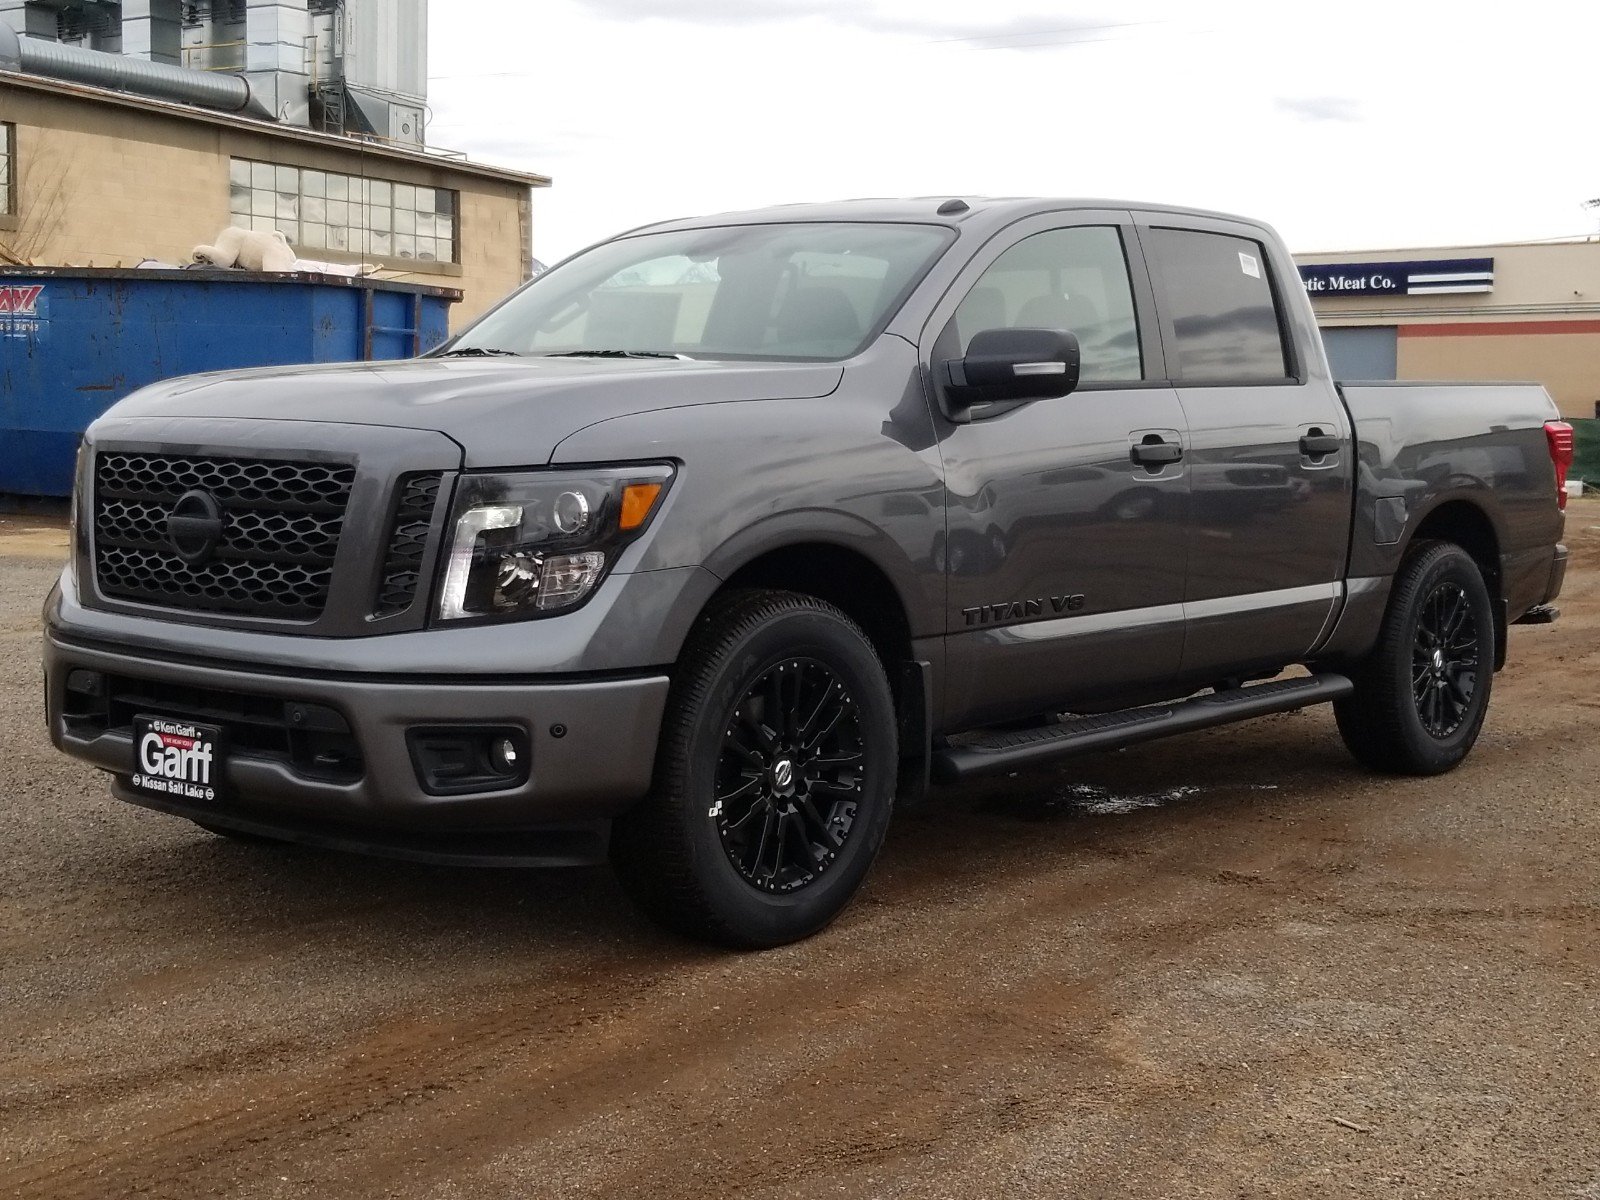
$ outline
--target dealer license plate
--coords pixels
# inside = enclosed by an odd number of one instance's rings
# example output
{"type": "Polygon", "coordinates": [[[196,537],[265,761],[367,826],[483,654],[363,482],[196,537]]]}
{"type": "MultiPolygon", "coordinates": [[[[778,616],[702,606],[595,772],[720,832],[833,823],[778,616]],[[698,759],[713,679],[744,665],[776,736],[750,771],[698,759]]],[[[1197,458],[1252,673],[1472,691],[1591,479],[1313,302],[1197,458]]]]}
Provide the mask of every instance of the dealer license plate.
{"type": "Polygon", "coordinates": [[[154,796],[197,801],[213,801],[220,795],[223,776],[224,731],[218,726],[197,724],[150,715],[137,715],[133,721],[134,747],[134,767],[130,782],[134,789],[154,796]]]}

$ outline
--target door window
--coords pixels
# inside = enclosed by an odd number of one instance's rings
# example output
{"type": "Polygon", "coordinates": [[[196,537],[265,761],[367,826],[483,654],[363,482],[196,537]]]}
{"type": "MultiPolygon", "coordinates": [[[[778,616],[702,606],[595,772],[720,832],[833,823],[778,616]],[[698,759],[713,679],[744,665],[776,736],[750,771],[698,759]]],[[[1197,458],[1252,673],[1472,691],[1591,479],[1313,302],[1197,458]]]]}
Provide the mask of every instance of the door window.
{"type": "Polygon", "coordinates": [[[1148,231],[1151,254],[1163,281],[1166,306],[1176,337],[1174,373],[1183,382],[1283,382],[1290,376],[1279,312],[1273,291],[1267,257],[1261,244],[1251,239],[1191,230],[1158,228],[1148,231]]]}
{"type": "Polygon", "coordinates": [[[1071,331],[1081,346],[1082,381],[1123,381],[1143,378],[1140,339],[1120,230],[1111,226],[1085,226],[1052,230],[1030,236],[1008,249],[985,271],[958,307],[954,320],[963,356],[976,333],[991,329],[1042,328],[1071,331]]]}

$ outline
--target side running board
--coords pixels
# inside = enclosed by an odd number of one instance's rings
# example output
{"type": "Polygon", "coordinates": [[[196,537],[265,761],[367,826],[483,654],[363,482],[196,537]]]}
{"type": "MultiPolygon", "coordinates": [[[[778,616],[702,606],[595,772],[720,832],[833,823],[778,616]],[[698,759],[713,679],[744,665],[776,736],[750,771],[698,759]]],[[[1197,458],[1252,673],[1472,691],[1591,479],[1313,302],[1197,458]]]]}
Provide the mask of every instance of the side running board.
{"type": "Polygon", "coordinates": [[[1031,768],[1075,753],[1118,747],[1336,700],[1353,692],[1354,684],[1343,675],[1326,673],[1304,678],[1277,681],[1215,692],[1183,701],[1073,718],[1041,728],[981,736],[934,749],[932,761],[933,778],[938,782],[953,782],[987,774],[1031,768]]]}

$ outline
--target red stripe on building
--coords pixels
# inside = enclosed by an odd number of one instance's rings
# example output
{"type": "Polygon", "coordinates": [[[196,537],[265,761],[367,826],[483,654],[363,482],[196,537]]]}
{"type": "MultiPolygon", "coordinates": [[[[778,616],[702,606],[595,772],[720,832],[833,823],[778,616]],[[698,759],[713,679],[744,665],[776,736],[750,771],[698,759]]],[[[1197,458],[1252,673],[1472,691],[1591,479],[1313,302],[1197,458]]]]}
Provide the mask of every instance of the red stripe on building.
{"type": "Polygon", "coordinates": [[[1397,326],[1398,337],[1446,337],[1567,334],[1600,334],[1600,320],[1468,322],[1447,323],[1405,324],[1397,326]]]}

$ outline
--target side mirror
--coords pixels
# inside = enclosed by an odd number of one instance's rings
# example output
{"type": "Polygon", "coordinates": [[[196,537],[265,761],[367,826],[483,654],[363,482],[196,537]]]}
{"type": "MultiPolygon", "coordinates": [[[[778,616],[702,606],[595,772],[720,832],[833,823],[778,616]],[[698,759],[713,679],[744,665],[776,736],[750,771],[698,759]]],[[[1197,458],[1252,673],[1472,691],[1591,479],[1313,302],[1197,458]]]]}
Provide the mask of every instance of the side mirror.
{"type": "Polygon", "coordinates": [[[1077,387],[1080,377],[1080,348],[1077,338],[1069,331],[1044,329],[992,329],[975,334],[964,358],[946,360],[940,364],[939,379],[950,401],[954,420],[971,420],[974,406],[1016,403],[1067,395],[1077,387]]]}

